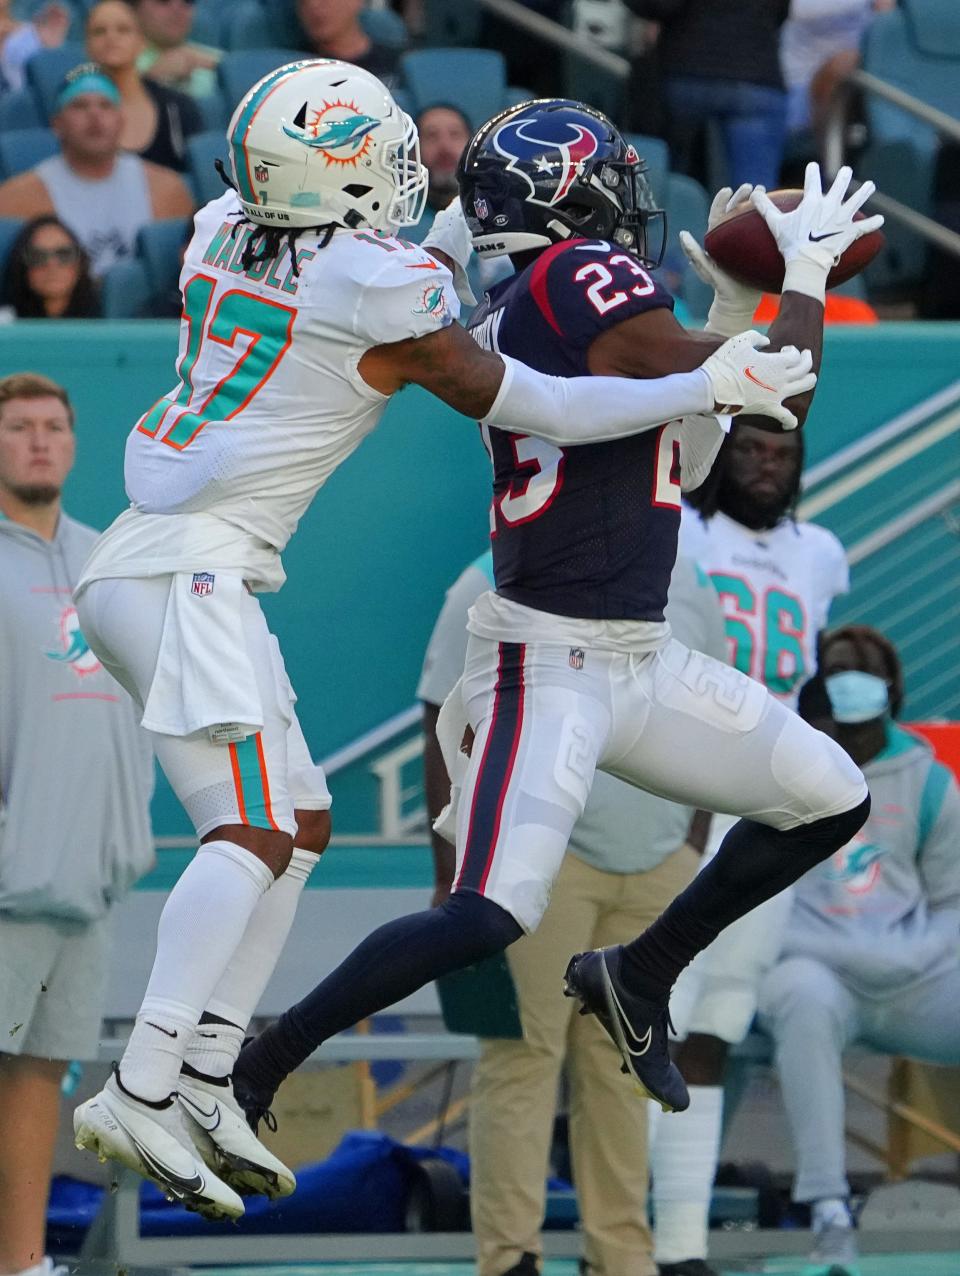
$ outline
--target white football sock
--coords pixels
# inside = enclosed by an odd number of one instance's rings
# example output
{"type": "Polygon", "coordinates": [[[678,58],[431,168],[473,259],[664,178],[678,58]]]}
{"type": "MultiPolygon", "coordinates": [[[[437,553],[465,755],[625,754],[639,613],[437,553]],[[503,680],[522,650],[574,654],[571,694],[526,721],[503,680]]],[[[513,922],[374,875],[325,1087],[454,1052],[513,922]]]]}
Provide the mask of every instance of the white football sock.
{"type": "Polygon", "coordinates": [[[228,1023],[202,1023],[188,1046],[184,1061],[207,1076],[224,1077],[230,1074],[241,1047],[245,1031],[275,967],[290,932],[300,897],[309,876],[321,857],[301,848],[294,848],[289,867],[259,901],[250,919],[242,940],[206,1006],[208,1012],[228,1023]]]}
{"type": "Polygon", "coordinates": [[[824,1198],[813,1203],[812,1214],[813,1231],[818,1232],[829,1226],[852,1228],[853,1221],[845,1199],[838,1198],[824,1198]]]}
{"type": "Polygon", "coordinates": [[[183,1056],[202,1013],[243,936],[256,905],[273,883],[273,876],[265,862],[228,840],[203,844],[169,895],[158,925],[157,950],[147,990],[119,1069],[123,1086],[135,1096],[158,1102],[175,1090],[183,1056]]]}
{"type": "Polygon", "coordinates": [[[719,1153],[723,1105],[723,1088],[718,1086],[689,1086],[690,1106],[686,1111],[669,1115],[659,1121],[651,1159],[655,1221],[655,1259],[661,1264],[678,1263],[688,1259],[706,1259],[710,1201],[719,1153]]]}

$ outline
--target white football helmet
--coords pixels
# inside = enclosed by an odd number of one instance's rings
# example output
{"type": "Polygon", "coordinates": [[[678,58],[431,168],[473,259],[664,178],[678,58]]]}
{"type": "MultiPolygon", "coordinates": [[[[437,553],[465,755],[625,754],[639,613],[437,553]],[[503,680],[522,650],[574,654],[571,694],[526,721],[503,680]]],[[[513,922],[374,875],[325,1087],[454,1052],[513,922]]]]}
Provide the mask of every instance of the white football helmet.
{"type": "Polygon", "coordinates": [[[228,127],[229,165],[246,214],[255,223],[282,228],[306,227],[330,223],[390,231],[419,221],[426,198],[428,174],[420,159],[416,126],[375,76],[346,62],[325,59],[297,61],[278,68],[259,81],[238,105],[228,127]]]}

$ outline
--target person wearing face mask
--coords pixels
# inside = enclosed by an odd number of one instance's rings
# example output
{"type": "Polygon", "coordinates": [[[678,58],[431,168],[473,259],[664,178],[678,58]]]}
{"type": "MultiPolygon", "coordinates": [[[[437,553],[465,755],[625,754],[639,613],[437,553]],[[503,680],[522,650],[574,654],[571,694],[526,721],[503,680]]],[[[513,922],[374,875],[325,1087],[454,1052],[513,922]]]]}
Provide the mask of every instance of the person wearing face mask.
{"type": "Polygon", "coordinates": [[[804,690],[799,705],[802,716],[831,734],[863,770],[873,797],[872,814],[854,839],[798,881],[779,964],[765,977],[760,996],[761,1022],[775,1040],[777,1066],[797,1159],[793,1199],[811,1203],[816,1246],[811,1260],[833,1264],[840,1273],[858,1259],[845,1172],[842,1053],[856,1041],[878,1051],[952,1065],[960,1064],[960,891],[960,793],[951,772],[935,759],[926,741],[895,724],[904,698],[903,673],[895,648],[880,632],[853,624],[823,636],[819,673],[804,690]]]}

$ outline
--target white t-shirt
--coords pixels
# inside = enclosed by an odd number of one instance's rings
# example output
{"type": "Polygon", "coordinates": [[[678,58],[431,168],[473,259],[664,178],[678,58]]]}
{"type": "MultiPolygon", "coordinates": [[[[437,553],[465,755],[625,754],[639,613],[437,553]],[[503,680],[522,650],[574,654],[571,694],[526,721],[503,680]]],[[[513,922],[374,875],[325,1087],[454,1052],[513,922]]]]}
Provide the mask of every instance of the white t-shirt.
{"type": "Polygon", "coordinates": [[[830,531],[815,524],[785,520],[772,530],[754,532],[720,512],[704,523],[696,509],[683,505],[679,546],[684,554],[695,559],[711,578],[719,595],[725,618],[729,662],[764,684],[774,694],[794,709],[801,685],[815,672],[817,635],[826,625],[832,600],[849,589],[849,570],[843,546],[830,531]]]}
{"type": "Polygon", "coordinates": [[[319,488],[379,422],[389,399],[366,384],[357,370],[362,355],[372,347],[432,333],[454,321],[460,311],[450,273],[424,250],[381,232],[338,230],[325,249],[314,232],[297,236],[298,278],[285,239],[279,257],[244,270],[240,258],[251,227],[243,221],[234,231],[242,207],[232,191],[199,211],[180,277],[186,313],[181,325],[177,386],[144,413],[127,438],[124,479],[132,507],[103,535],[84,571],[81,586],[100,577],[137,576],[198,569],[241,571],[255,588],[277,589],[284,579],[278,557],[319,488]]]}

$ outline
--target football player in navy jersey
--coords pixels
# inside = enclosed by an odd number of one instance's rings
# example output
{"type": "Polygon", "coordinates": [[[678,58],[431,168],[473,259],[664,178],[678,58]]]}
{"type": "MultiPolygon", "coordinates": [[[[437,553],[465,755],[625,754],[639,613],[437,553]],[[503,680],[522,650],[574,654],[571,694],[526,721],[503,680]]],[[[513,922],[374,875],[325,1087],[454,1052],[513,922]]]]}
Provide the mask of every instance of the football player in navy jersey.
{"type": "MultiPolygon", "coordinates": [[[[643,935],[627,945],[575,956],[567,971],[568,990],[601,1019],[638,1084],[669,1110],[687,1107],[687,1090],[667,1051],[668,996],[678,973],[729,924],[847,843],[866,818],[870,802],[862,774],[846,753],[779,704],[760,683],[673,640],[662,614],[677,547],[681,491],[700,485],[717,454],[728,419],[691,417],[606,443],[560,448],[530,435],[483,428],[494,471],[491,527],[496,587],[473,605],[465,674],[442,711],[438,731],[451,774],[465,723],[474,737],[456,814],[458,871],[454,892],[442,907],[387,924],[366,939],[340,967],[242,1052],[233,1078],[252,1119],[264,1111],[279,1083],[327,1037],[403,997],[436,976],[500,950],[537,925],[597,767],[680,803],[740,815],[714,860],[643,935]]],[[[717,290],[707,333],[687,333],[672,316],[672,298],[651,274],[662,256],[663,214],[655,208],[638,154],[603,115],[575,102],[545,99],[509,109],[479,129],[461,162],[459,191],[476,252],[487,257],[509,255],[518,273],[492,288],[470,323],[478,343],[558,375],[605,374],[644,379],[699,367],[727,336],[751,327],[742,292],[691,240],[686,249],[717,290]]],[[[732,208],[748,197],[769,224],[786,263],[784,294],[770,344],[810,348],[820,364],[825,276],[847,246],[883,219],[852,219],[873,188],[869,182],[845,202],[851,172],[845,169],[825,194],[814,164],[795,212],[780,214],[761,191],[744,188],[719,202],[732,208]]],[[[810,396],[788,404],[804,417],[810,396]]]]}

